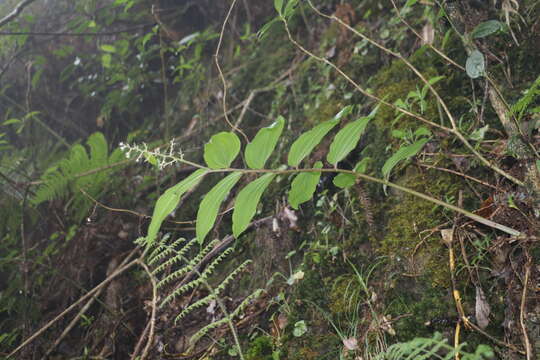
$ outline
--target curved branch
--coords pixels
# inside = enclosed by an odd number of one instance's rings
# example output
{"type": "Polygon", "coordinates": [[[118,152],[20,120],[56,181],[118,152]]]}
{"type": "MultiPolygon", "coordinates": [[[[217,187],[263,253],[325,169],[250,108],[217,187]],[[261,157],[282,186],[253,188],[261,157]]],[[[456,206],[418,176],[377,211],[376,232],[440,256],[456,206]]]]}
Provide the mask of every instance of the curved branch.
{"type": "Polygon", "coordinates": [[[35,32],[30,31],[28,32],[0,32],[0,35],[5,36],[18,36],[22,35],[35,36],[42,36],[65,37],[95,36],[97,37],[102,36],[109,36],[113,35],[141,30],[155,26],[157,23],[148,23],[122,29],[100,32],[82,32],[78,33],[74,32],[45,32],[47,31],[35,32]]]}
{"type": "Polygon", "coordinates": [[[23,11],[25,7],[26,7],[35,1],[36,0],[24,0],[16,6],[14,10],[6,16],[0,20],[0,27],[1,27],[13,20],[23,11]]]}

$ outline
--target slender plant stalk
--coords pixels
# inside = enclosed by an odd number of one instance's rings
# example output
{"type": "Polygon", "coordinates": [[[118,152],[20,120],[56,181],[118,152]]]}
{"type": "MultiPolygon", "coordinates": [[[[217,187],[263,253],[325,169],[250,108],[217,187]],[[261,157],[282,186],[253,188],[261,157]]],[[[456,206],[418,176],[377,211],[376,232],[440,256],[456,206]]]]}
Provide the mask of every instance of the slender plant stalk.
{"type": "MultiPolygon", "coordinates": [[[[429,89],[443,109],[451,124],[451,129],[437,124],[437,127],[447,131],[455,136],[485,165],[514,183],[521,186],[525,186],[522,181],[509,174],[492,163],[476,150],[459,130],[456,122],[446,103],[434,88],[419,70],[400,54],[387,48],[364,34],[358,31],[334,15],[328,15],[321,12],[308,0],[308,2],[314,11],[319,15],[337,22],[355,34],[378,48],[384,52],[400,60],[410,69],[414,72],[417,76],[429,89]]],[[[367,91],[363,89],[353,80],[334,64],[326,59],[318,56],[306,49],[295,40],[290,32],[286,19],[281,17],[290,40],[296,46],[301,50],[310,56],[329,65],[334,69],[355,87],[365,95],[369,96],[367,91]]],[[[410,115],[412,113],[393,104],[392,108],[405,114],[416,118],[434,127],[434,123],[416,114],[410,115]]],[[[388,106],[389,103],[381,101],[378,97],[371,95],[370,97],[388,106]]]]}
{"type": "MultiPolygon", "coordinates": [[[[187,164],[208,171],[208,173],[228,173],[232,172],[251,173],[256,173],[292,174],[310,172],[333,173],[338,173],[349,174],[368,181],[378,183],[404,192],[414,196],[428,201],[463,215],[475,221],[513,236],[521,236],[520,232],[516,230],[480,216],[457,206],[445,202],[425,194],[403,186],[393,183],[389,181],[350,170],[334,168],[327,168],[317,169],[313,168],[280,170],[274,169],[239,169],[233,168],[215,169],[211,169],[207,167],[184,159],[180,157],[176,158],[169,156],[169,158],[173,158],[178,162],[187,164]]],[[[156,156],[163,156],[163,154],[153,153],[149,153],[156,156]]]]}
{"type": "Polygon", "coordinates": [[[234,7],[238,0],[233,0],[231,6],[230,6],[225,19],[222,25],[218,43],[214,57],[215,62],[223,87],[222,105],[224,118],[227,123],[233,131],[239,132],[248,143],[250,141],[243,131],[234,125],[230,120],[228,116],[227,103],[226,105],[227,95],[227,83],[220,64],[219,59],[219,55],[224,35],[226,25],[231,15],[232,11],[234,7]]]}

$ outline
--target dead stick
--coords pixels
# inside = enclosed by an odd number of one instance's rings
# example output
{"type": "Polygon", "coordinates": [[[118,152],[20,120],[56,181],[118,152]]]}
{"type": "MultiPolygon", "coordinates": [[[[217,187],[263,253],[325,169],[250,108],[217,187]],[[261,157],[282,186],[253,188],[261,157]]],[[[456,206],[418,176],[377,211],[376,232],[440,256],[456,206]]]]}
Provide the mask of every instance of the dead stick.
{"type": "MultiPolygon", "coordinates": [[[[23,348],[29,344],[38,337],[49,328],[63,317],[70,312],[80,304],[91,297],[99,291],[114,279],[121,274],[132,267],[132,266],[136,265],[139,259],[133,260],[120,268],[113,273],[86,294],[80,298],[41,328],[28,338],[21,344],[10,353],[7,355],[8,360],[23,348]]],[[[134,252],[127,256],[129,259],[134,252]]]]}
{"type": "Polygon", "coordinates": [[[532,346],[530,342],[527,330],[525,323],[525,316],[526,300],[527,288],[530,275],[531,267],[531,258],[527,251],[526,255],[527,257],[527,262],[525,268],[525,275],[521,300],[520,307],[520,323],[523,334],[524,342],[525,342],[526,358],[528,360],[533,360],[533,355],[532,346]]]}
{"type": "Polygon", "coordinates": [[[147,342],[145,347],[139,360],[144,360],[147,356],[153,340],[154,335],[156,314],[157,304],[157,284],[155,278],[152,273],[148,267],[144,262],[139,259],[137,259],[138,264],[143,268],[149,277],[152,284],[152,300],[151,305],[152,309],[149,324],[149,333],[147,342]]]}
{"type": "Polygon", "coordinates": [[[73,328],[77,324],[79,320],[86,312],[94,302],[98,298],[105,287],[103,287],[84,305],[78,313],[64,330],[61,335],[57,338],[53,344],[42,358],[42,360],[48,359],[50,355],[54,350],[67,335],[73,328]]]}
{"type": "Polygon", "coordinates": [[[147,335],[150,329],[150,321],[148,321],[145,327],[145,328],[141,334],[133,352],[130,359],[132,360],[136,360],[141,347],[142,347],[143,342],[147,335]]]}

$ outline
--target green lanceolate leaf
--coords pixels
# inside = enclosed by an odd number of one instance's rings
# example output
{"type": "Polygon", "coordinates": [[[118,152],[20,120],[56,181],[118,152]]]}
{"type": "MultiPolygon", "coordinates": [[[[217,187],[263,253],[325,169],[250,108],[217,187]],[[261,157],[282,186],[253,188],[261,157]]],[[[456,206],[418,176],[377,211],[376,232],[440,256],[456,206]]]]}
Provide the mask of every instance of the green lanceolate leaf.
{"type": "Polygon", "coordinates": [[[271,27],[276,23],[280,21],[279,17],[275,17],[270,21],[263,25],[262,27],[257,33],[258,38],[261,40],[266,37],[271,27]]]}
{"type": "Polygon", "coordinates": [[[116,50],[115,46],[108,44],[104,44],[102,45],[101,46],[101,50],[103,50],[105,52],[111,53],[115,53],[116,51],[116,50]]]}
{"type": "Polygon", "coordinates": [[[285,121],[281,115],[273,124],[258,131],[254,139],[246,146],[245,153],[245,159],[248,166],[252,169],[260,169],[264,168],[266,161],[274,150],[278,140],[282,132],[285,121]]]}
{"type": "Polygon", "coordinates": [[[483,54],[477,50],[473,50],[469,56],[466,61],[466,72],[469,77],[473,79],[477,78],[483,75],[485,71],[485,60],[483,54]]]}
{"type": "Polygon", "coordinates": [[[327,158],[329,163],[335,165],[349,154],[356,146],[367,125],[372,117],[368,116],[367,117],[363,117],[355,121],[348,124],[339,131],[332,142],[327,158]]]}
{"type": "Polygon", "coordinates": [[[288,155],[288,165],[296,168],[304,158],[311,153],[315,146],[317,146],[327,133],[339,122],[341,118],[345,116],[351,112],[353,106],[347,106],[335,115],[333,119],[322,123],[301,135],[292,145],[288,155]]]}
{"type": "Polygon", "coordinates": [[[242,189],[238,195],[235,202],[235,206],[232,218],[233,224],[233,233],[235,237],[238,237],[249,225],[256,211],[257,206],[263,193],[276,175],[269,173],[262,176],[249,184],[242,189]]]}
{"type": "Polygon", "coordinates": [[[385,178],[388,178],[391,171],[398,163],[402,161],[410,158],[417,154],[429,140],[428,138],[423,138],[408,146],[402,147],[387,160],[383,166],[382,173],[385,178]]]}
{"type": "Polygon", "coordinates": [[[174,186],[166,190],[158,199],[154,208],[152,219],[148,229],[148,233],[146,239],[147,244],[150,245],[154,242],[160,227],[165,218],[176,208],[183,194],[199,183],[207,172],[205,169],[199,169],[185,179],[174,186]]]}
{"type": "Polygon", "coordinates": [[[282,14],[283,4],[283,0],[274,0],[274,6],[276,10],[280,15],[282,14]]]}
{"type": "Polygon", "coordinates": [[[215,169],[228,168],[240,151],[241,144],[237,135],[231,132],[221,132],[212,136],[209,142],[204,145],[204,157],[205,161],[210,168],[215,169]]]}
{"type": "MultiPolygon", "coordinates": [[[[297,175],[292,182],[291,187],[288,196],[288,200],[290,204],[294,209],[298,209],[298,206],[303,203],[310,200],[313,196],[320,178],[321,174],[320,172],[302,172],[297,175]]],[[[314,166],[315,169],[319,169],[322,168],[322,162],[318,161],[314,166]]]]}
{"type": "Polygon", "coordinates": [[[243,174],[239,172],[234,172],[223,179],[214,186],[205,196],[201,202],[199,208],[197,215],[196,232],[197,241],[202,244],[206,236],[213,227],[221,204],[234,186],[243,174]]]}
{"type": "MultiPolygon", "coordinates": [[[[356,176],[352,174],[345,173],[341,173],[336,176],[333,180],[334,185],[340,188],[347,188],[355,184],[356,180],[356,176]]],[[[366,173],[368,163],[371,161],[371,158],[367,157],[358,162],[355,166],[353,171],[357,173],[366,173]]]]}
{"type": "Polygon", "coordinates": [[[502,29],[503,28],[503,24],[499,21],[495,20],[488,20],[477,25],[471,33],[472,38],[482,38],[490,35],[502,29]]]}
{"type": "Polygon", "coordinates": [[[289,18],[293,13],[295,8],[298,3],[298,0],[289,0],[285,8],[283,13],[284,17],[289,18]]]}

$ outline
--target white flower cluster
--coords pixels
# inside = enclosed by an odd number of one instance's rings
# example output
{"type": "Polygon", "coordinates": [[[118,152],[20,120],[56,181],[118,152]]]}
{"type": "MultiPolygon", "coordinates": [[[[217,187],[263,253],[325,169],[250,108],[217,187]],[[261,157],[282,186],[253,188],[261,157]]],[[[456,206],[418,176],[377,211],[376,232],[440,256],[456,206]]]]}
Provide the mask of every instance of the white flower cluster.
{"type": "Polygon", "coordinates": [[[135,161],[139,162],[142,160],[156,166],[161,170],[168,166],[172,165],[183,160],[183,154],[181,150],[176,150],[174,140],[171,140],[168,150],[164,151],[159,147],[152,150],[148,148],[147,144],[143,143],[140,145],[132,145],[121,142],[119,143],[119,147],[125,154],[128,159],[135,157],[135,161]]]}

